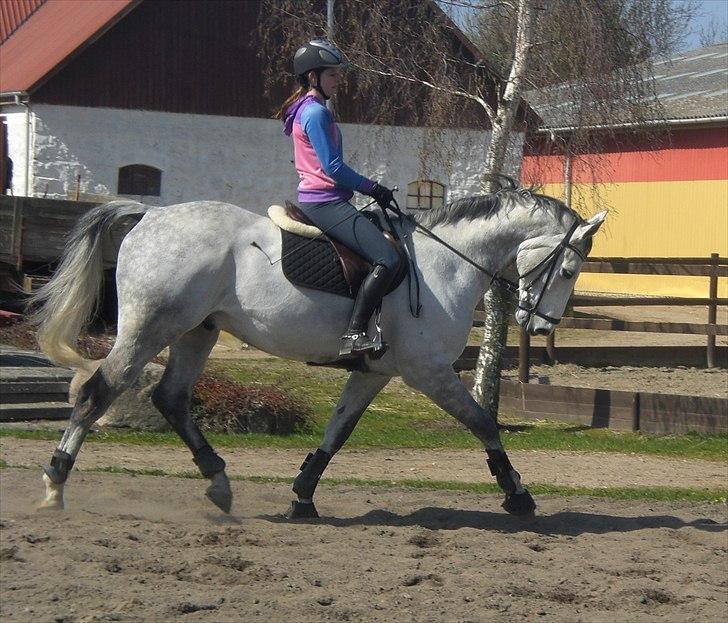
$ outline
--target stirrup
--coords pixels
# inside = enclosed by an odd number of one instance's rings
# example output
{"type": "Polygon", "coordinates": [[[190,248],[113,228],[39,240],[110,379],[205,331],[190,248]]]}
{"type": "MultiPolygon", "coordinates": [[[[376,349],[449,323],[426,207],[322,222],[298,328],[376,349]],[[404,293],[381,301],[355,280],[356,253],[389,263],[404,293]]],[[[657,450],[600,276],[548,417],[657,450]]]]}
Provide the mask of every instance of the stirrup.
{"type": "Polygon", "coordinates": [[[339,356],[344,356],[354,354],[362,354],[374,351],[377,345],[374,340],[370,338],[366,333],[347,333],[342,336],[340,344],[339,356]]]}
{"type": "Polygon", "coordinates": [[[342,335],[339,356],[343,356],[363,354],[368,354],[371,359],[375,360],[380,358],[384,355],[388,348],[387,343],[383,341],[380,321],[381,315],[381,303],[376,312],[374,319],[376,333],[374,338],[370,338],[366,332],[348,332],[342,335]]]}
{"type": "Polygon", "coordinates": [[[382,341],[380,333],[373,340],[365,333],[347,334],[341,337],[339,356],[360,355],[368,354],[371,359],[375,360],[381,358],[388,349],[388,345],[382,341]]]}

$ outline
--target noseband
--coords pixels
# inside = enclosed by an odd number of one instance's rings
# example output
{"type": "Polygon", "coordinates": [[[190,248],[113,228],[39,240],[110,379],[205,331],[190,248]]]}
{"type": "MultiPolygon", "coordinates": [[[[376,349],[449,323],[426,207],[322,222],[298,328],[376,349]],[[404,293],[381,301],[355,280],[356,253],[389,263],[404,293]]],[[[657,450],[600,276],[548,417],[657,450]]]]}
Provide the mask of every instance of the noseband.
{"type": "MultiPolygon", "coordinates": [[[[559,258],[566,249],[569,249],[575,253],[584,261],[586,261],[586,257],[580,250],[570,243],[571,237],[579,224],[578,219],[572,225],[560,243],[545,257],[535,266],[519,278],[523,279],[535,272],[535,275],[528,284],[521,289],[526,294],[540,278],[543,274],[547,272],[546,279],[535,303],[530,307],[526,307],[521,304],[520,297],[517,308],[527,313],[527,318],[524,324],[527,324],[533,316],[537,316],[545,320],[553,325],[559,324],[561,320],[549,316],[539,311],[538,308],[542,300],[548,285],[553,275],[559,258]]],[[[512,287],[519,288],[514,284],[508,282],[512,287]]]]}

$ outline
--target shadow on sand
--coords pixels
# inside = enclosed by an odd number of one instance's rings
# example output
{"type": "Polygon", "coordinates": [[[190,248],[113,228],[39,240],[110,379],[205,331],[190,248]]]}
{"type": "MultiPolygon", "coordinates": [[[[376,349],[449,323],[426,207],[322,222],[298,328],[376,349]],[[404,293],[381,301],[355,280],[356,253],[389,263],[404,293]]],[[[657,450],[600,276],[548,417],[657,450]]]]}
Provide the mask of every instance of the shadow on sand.
{"type": "Polygon", "coordinates": [[[526,520],[521,520],[504,512],[474,511],[437,507],[424,507],[405,516],[382,510],[374,510],[360,516],[348,518],[322,517],[312,520],[289,520],[281,516],[262,515],[257,518],[275,522],[286,522],[323,524],[338,527],[361,526],[377,526],[400,527],[414,526],[435,530],[454,530],[462,528],[471,528],[509,533],[532,532],[547,535],[577,536],[585,533],[600,534],[662,528],[679,529],[689,527],[704,531],[717,532],[728,530],[728,523],[718,523],[708,518],[702,518],[687,522],[677,517],[666,515],[654,515],[627,517],[569,511],[540,516],[526,520]]]}

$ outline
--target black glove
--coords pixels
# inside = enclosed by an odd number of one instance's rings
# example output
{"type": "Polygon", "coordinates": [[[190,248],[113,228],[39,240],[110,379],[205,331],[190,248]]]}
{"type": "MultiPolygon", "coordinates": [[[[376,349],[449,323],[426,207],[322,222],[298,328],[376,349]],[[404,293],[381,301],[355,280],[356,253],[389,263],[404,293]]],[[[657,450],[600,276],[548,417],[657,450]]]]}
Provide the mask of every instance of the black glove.
{"type": "Polygon", "coordinates": [[[377,183],[376,183],[370,194],[370,195],[383,209],[389,208],[394,198],[393,191],[386,187],[377,183]]]}

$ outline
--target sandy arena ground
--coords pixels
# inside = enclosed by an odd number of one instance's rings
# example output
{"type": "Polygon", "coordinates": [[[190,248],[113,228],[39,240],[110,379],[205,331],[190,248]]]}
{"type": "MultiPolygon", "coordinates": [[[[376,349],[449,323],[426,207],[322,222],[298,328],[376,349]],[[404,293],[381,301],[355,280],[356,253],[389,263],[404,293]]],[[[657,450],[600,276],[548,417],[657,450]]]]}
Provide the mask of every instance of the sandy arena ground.
{"type": "MultiPolygon", "coordinates": [[[[0,619],[3,623],[121,621],[278,622],[355,621],[480,622],[484,621],[621,622],[723,622],[728,611],[728,507],[723,503],[616,501],[596,498],[537,496],[538,516],[528,523],[511,517],[500,508],[501,496],[459,492],[337,485],[322,481],[315,500],[322,518],[314,522],[289,522],[280,517],[291,501],[290,485],[233,480],[233,514],[225,516],[203,497],[206,481],[170,476],[138,476],[87,471],[107,467],[162,470],[171,475],[195,470],[188,453],[181,448],[86,443],[67,487],[65,512],[36,512],[43,490],[38,466],[48,461],[55,442],[0,439],[0,457],[11,467],[0,470],[0,619]]],[[[724,463],[617,454],[513,451],[509,455],[526,482],[585,487],[669,486],[702,489],[727,487],[728,466],[724,463]]],[[[327,471],[328,478],[405,479],[492,482],[478,451],[342,450],[327,471]]],[[[305,451],[273,449],[223,449],[231,476],[295,476],[305,451]]],[[[637,367],[618,377],[648,392],[651,384],[676,390],[678,377],[697,392],[723,390],[727,373],[670,369],[653,377],[637,367]]],[[[221,345],[214,357],[260,356],[221,345]]],[[[591,369],[591,379],[619,378],[608,370],[591,369]]],[[[641,334],[611,333],[605,339],[630,341],[641,334]]],[[[549,374],[556,384],[555,369],[534,369],[535,376],[549,374]]],[[[575,377],[579,370],[565,368],[565,374],[575,377]]]]}
{"type": "Polygon", "coordinates": [[[38,470],[3,469],[0,481],[2,592],[0,619],[5,622],[170,621],[266,621],[434,621],[722,621],[728,607],[727,512],[725,505],[613,501],[585,498],[539,497],[539,517],[527,524],[502,512],[498,495],[321,485],[316,498],[322,518],[314,523],[282,521],[278,515],[290,501],[289,485],[232,482],[236,501],[231,517],[221,515],[203,498],[204,480],[75,472],[67,493],[67,512],[38,514],[33,507],[41,488],[38,470]]]}
{"type": "MultiPolygon", "coordinates": [[[[231,516],[223,516],[203,496],[206,481],[167,476],[159,477],[95,473],[83,470],[112,466],[180,473],[194,468],[183,448],[147,447],[86,443],[67,487],[65,512],[53,513],[34,511],[43,491],[38,465],[47,461],[55,443],[4,438],[1,447],[2,458],[12,467],[0,471],[0,618],[3,622],[170,621],[473,621],[720,621],[728,608],[728,510],[724,504],[669,503],[538,496],[538,517],[527,524],[502,512],[500,495],[333,485],[322,480],[316,497],[321,519],[312,524],[283,521],[280,516],[292,498],[289,485],[232,481],[235,500],[231,516]]],[[[696,488],[725,487],[728,467],[723,463],[628,455],[550,452],[511,452],[526,481],[577,486],[686,486],[696,488]]],[[[334,459],[326,476],[342,478],[421,479],[491,482],[478,451],[344,450],[334,459]]],[[[303,454],[300,450],[224,449],[231,476],[294,476],[303,454]]]]}

